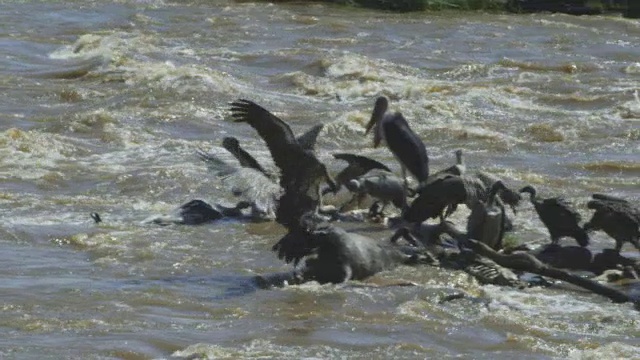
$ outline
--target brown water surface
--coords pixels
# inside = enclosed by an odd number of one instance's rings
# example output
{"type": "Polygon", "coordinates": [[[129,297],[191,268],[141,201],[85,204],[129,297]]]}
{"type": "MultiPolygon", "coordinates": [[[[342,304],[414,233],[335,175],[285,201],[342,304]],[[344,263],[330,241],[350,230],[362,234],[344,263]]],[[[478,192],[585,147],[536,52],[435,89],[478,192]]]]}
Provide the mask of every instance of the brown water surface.
{"type": "MultiPolygon", "coordinates": [[[[615,16],[574,17],[548,14],[522,15],[444,12],[402,15],[315,4],[274,4],[221,1],[29,1],[1,2],[0,19],[0,321],[0,358],[13,359],[374,358],[467,358],[471,359],[640,358],[640,314],[627,304],[618,305],[591,294],[556,287],[519,290],[480,285],[463,273],[426,267],[404,267],[378,275],[376,280],[406,280],[418,283],[414,288],[309,284],[274,290],[256,290],[252,275],[289,270],[269,249],[285,232],[279,225],[225,221],[194,227],[141,224],[150,215],[164,213],[193,198],[232,204],[237,200],[194,153],[199,147],[232,161],[220,146],[223,136],[235,136],[264,164],[273,166],[264,143],[249,126],[230,122],[228,103],[238,98],[252,99],[284,118],[298,134],[319,121],[326,124],[316,149],[333,173],[345,166],[330,155],[338,150],[365,154],[400,169],[386,148],[375,148],[362,132],[376,96],[387,95],[427,144],[433,170],[452,164],[454,150],[464,148],[468,169],[492,171],[516,186],[532,183],[543,197],[562,195],[573,201],[585,220],[591,215],[585,205],[592,192],[606,192],[640,203],[640,67],[640,22],[615,16]],[[441,296],[462,290],[476,297],[440,304],[441,296]],[[99,212],[105,222],[95,226],[88,214],[99,212]]],[[[548,234],[527,202],[515,218],[515,240],[548,243],[548,234]]],[[[384,242],[388,233],[376,225],[360,225],[359,230],[384,242]]],[[[592,248],[612,247],[614,242],[602,233],[594,234],[592,248]]],[[[464,227],[465,208],[453,218],[464,227]]],[[[625,254],[637,257],[637,251],[627,244],[625,254]]]]}

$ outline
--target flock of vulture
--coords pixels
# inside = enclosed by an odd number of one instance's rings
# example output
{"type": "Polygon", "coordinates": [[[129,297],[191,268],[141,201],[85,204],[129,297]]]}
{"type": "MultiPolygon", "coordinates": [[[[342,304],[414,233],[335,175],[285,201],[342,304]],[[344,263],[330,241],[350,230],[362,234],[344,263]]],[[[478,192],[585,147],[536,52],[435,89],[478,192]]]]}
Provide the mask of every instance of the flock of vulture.
{"type": "Polygon", "coordinates": [[[225,217],[246,216],[263,219],[274,219],[289,230],[273,247],[279,258],[297,265],[304,258],[307,271],[304,275],[320,282],[341,282],[351,279],[362,279],[397,263],[417,262],[420,252],[415,250],[434,239],[425,239],[418,229],[429,219],[436,219],[439,224],[434,226],[456,234],[459,248],[465,248],[465,238],[480,242],[497,252],[501,251],[504,233],[513,228],[512,221],[507,215],[505,204],[515,215],[523,194],[527,193],[541,221],[548,230],[552,244],[556,245],[562,237],[573,237],[582,249],[589,244],[589,232],[601,230],[616,241],[615,253],[619,254],[624,243],[629,242],[640,250],[640,208],[625,199],[603,194],[593,194],[588,206],[593,212],[592,218],[581,226],[581,215],[562,197],[540,198],[533,186],[525,186],[516,192],[495,176],[481,171],[471,174],[466,171],[461,150],[456,151],[457,164],[437,172],[430,172],[428,154],[424,143],[411,128],[400,112],[388,112],[388,98],[378,97],[375,103],[371,118],[366,127],[365,136],[372,132],[375,148],[384,142],[401,166],[402,176],[397,176],[384,164],[361,155],[337,152],[334,157],[349,164],[333,177],[314,153],[314,145],[323,125],[318,125],[297,137],[285,122],[254,102],[247,100],[237,100],[230,105],[233,122],[249,124],[265,142],[279,172],[269,172],[232,137],[223,138],[222,146],[238,160],[240,166],[234,166],[204,151],[199,151],[199,156],[221,175],[222,179],[231,183],[233,193],[243,198],[235,207],[208,204],[200,200],[194,200],[178,208],[174,214],[174,223],[197,224],[225,217]],[[390,242],[383,243],[341,228],[334,222],[368,197],[375,200],[366,216],[379,218],[390,203],[398,209],[401,215],[393,221],[395,232],[390,242]],[[447,219],[461,203],[470,209],[465,233],[455,230],[447,219]],[[353,194],[351,200],[339,207],[323,205],[323,196],[338,193],[343,187],[353,194]],[[395,243],[402,236],[412,246],[400,246],[395,243]],[[415,179],[410,185],[408,174],[415,179]]]}

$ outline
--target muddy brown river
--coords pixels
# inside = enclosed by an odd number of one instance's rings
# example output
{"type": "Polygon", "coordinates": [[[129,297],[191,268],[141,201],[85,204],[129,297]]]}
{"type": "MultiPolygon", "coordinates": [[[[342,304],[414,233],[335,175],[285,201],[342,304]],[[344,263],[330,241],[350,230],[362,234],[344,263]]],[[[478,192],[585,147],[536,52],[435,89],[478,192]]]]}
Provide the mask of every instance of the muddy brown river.
{"type": "MultiPolygon", "coordinates": [[[[399,171],[400,167],[386,147],[375,148],[363,132],[376,96],[386,95],[426,143],[433,170],[453,164],[455,149],[464,149],[468,169],[490,171],[517,186],[533,184],[541,196],[564,196],[573,202],[586,221],[591,215],[585,204],[593,192],[603,192],[640,202],[640,21],[614,15],[582,17],[548,14],[522,15],[448,12],[397,14],[319,4],[278,4],[225,1],[23,1],[0,1],[0,358],[5,359],[624,359],[640,358],[640,313],[628,304],[617,304],[566,285],[520,290],[480,284],[464,272],[428,267],[402,267],[376,275],[370,282],[335,285],[307,284],[272,290],[257,290],[252,276],[291,269],[269,249],[286,231],[276,223],[224,220],[201,226],[157,226],[143,221],[192,199],[231,204],[236,201],[229,188],[195,155],[198,148],[232,161],[220,144],[224,136],[234,136],[267,167],[274,168],[267,148],[251,127],[230,121],[229,102],[239,98],[251,99],[282,117],[297,134],[317,123],[325,123],[316,151],[333,174],[346,165],[330,156],[337,151],[370,156],[399,171]],[[473,296],[441,304],[439,298],[462,291],[473,296]],[[380,286],[397,280],[416,282],[417,287],[380,286]],[[103,223],[95,225],[89,214],[95,211],[102,215],[103,223]]],[[[510,241],[547,244],[548,233],[527,201],[516,215],[510,241]]],[[[377,224],[354,224],[355,230],[385,242],[390,234],[377,224]]],[[[613,248],[615,242],[603,233],[593,234],[591,249],[613,248]]],[[[468,212],[463,206],[452,218],[462,229],[468,212]]],[[[639,252],[627,243],[622,252],[636,258],[639,252]]]]}

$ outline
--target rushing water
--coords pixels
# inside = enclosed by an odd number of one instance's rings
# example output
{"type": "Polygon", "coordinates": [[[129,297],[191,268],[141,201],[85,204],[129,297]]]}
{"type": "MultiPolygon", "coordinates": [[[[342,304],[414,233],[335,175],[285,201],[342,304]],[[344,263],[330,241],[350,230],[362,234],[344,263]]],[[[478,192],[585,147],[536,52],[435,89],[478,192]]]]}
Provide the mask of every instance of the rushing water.
{"type": "MultiPolygon", "coordinates": [[[[399,168],[386,148],[375,149],[362,132],[376,96],[385,94],[426,142],[433,169],[451,165],[455,148],[465,150],[468,169],[493,171],[514,185],[533,184],[542,196],[563,195],[572,200],[585,219],[591,215],[585,205],[592,192],[605,192],[640,202],[640,22],[615,16],[518,15],[446,12],[402,15],[323,5],[250,3],[226,1],[24,1],[0,1],[0,344],[0,359],[294,358],[368,358],[573,359],[640,358],[640,313],[628,304],[612,304],[606,299],[564,286],[520,290],[480,285],[463,273],[429,267],[403,267],[376,276],[375,282],[406,280],[418,283],[415,287],[309,284],[274,290],[256,290],[251,276],[289,269],[269,249],[285,232],[278,224],[223,221],[198,227],[142,225],[143,220],[194,198],[231,203],[235,201],[228,188],[194,154],[200,148],[231,159],[220,147],[223,136],[234,135],[261,161],[272,166],[266,146],[249,126],[230,122],[228,103],[238,98],[252,99],[287,120],[298,133],[319,122],[327,124],[319,137],[318,154],[335,173],[345,165],[330,156],[337,150],[368,155],[399,168]],[[479,298],[440,304],[437,299],[460,289],[479,298]],[[95,210],[105,221],[97,226],[88,215],[95,210]]],[[[547,243],[547,234],[527,201],[515,219],[514,239],[547,243]]],[[[376,225],[358,225],[358,229],[385,242],[388,234],[376,225]]],[[[615,242],[601,233],[594,234],[592,248],[612,247],[615,242]]],[[[453,218],[463,227],[466,208],[453,218]]],[[[631,257],[638,254],[628,243],[623,250],[631,257]]]]}

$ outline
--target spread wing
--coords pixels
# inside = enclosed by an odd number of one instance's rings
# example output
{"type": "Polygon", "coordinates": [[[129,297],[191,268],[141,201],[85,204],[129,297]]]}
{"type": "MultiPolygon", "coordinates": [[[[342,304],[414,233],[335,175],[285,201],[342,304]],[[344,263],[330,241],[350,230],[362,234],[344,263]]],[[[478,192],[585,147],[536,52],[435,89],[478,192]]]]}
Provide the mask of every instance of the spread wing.
{"type": "Polygon", "coordinates": [[[308,150],[313,151],[317,142],[317,138],[324,126],[324,124],[320,124],[314,126],[306,132],[300,135],[297,139],[297,141],[304,150],[308,150]]]}
{"type": "Polygon", "coordinates": [[[256,170],[260,172],[266,176],[271,178],[272,174],[265,170],[253,156],[240,146],[239,142],[236,138],[232,137],[225,137],[223,140],[223,147],[233,155],[238,161],[242,167],[251,168],[256,170]]]}
{"type": "Polygon", "coordinates": [[[209,168],[214,172],[215,176],[220,177],[229,175],[233,173],[237,170],[237,167],[201,149],[197,149],[196,153],[199,158],[206,163],[209,168]]]}
{"type": "Polygon", "coordinates": [[[332,188],[335,188],[335,184],[328,174],[326,168],[315,156],[312,151],[306,150],[297,142],[289,126],[280,119],[258,105],[248,100],[237,100],[231,104],[232,116],[236,122],[246,122],[254,128],[266,143],[276,164],[281,170],[280,184],[285,191],[279,200],[279,204],[276,216],[276,221],[286,226],[294,226],[304,212],[316,209],[320,202],[319,191],[320,182],[327,180],[332,188]]]}
{"type": "Polygon", "coordinates": [[[248,100],[241,99],[231,103],[231,108],[232,116],[235,122],[246,122],[255,129],[266,144],[276,165],[284,172],[298,165],[299,155],[301,148],[289,126],[283,121],[265,109],[255,103],[248,100]]]}
{"type": "Polygon", "coordinates": [[[334,158],[341,160],[347,161],[350,166],[354,165],[360,167],[365,172],[361,175],[373,169],[381,169],[390,172],[392,172],[387,166],[373,159],[364,156],[346,153],[336,153],[338,154],[333,154],[334,158]]]}
{"type": "Polygon", "coordinates": [[[250,167],[239,166],[235,164],[231,164],[213,154],[207,153],[199,149],[197,153],[200,158],[214,171],[216,177],[220,179],[223,185],[235,195],[243,199],[251,202],[257,210],[267,213],[274,212],[277,207],[278,199],[282,194],[282,188],[270,178],[260,171],[250,167]]]}
{"type": "Polygon", "coordinates": [[[230,189],[232,193],[244,200],[249,201],[257,209],[266,213],[275,213],[278,204],[278,200],[283,192],[280,186],[260,172],[250,168],[238,168],[237,171],[223,178],[221,183],[230,189]]]}
{"type": "Polygon", "coordinates": [[[383,164],[375,160],[363,156],[346,153],[336,153],[338,154],[333,154],[334,158],[348,162],[348,166],[339,172],[335,177],[338,186],[345,185],[350,181],[366,174],[373,169],[381,169],[385,171],[392,172],[389,168],[383,164]]]}

